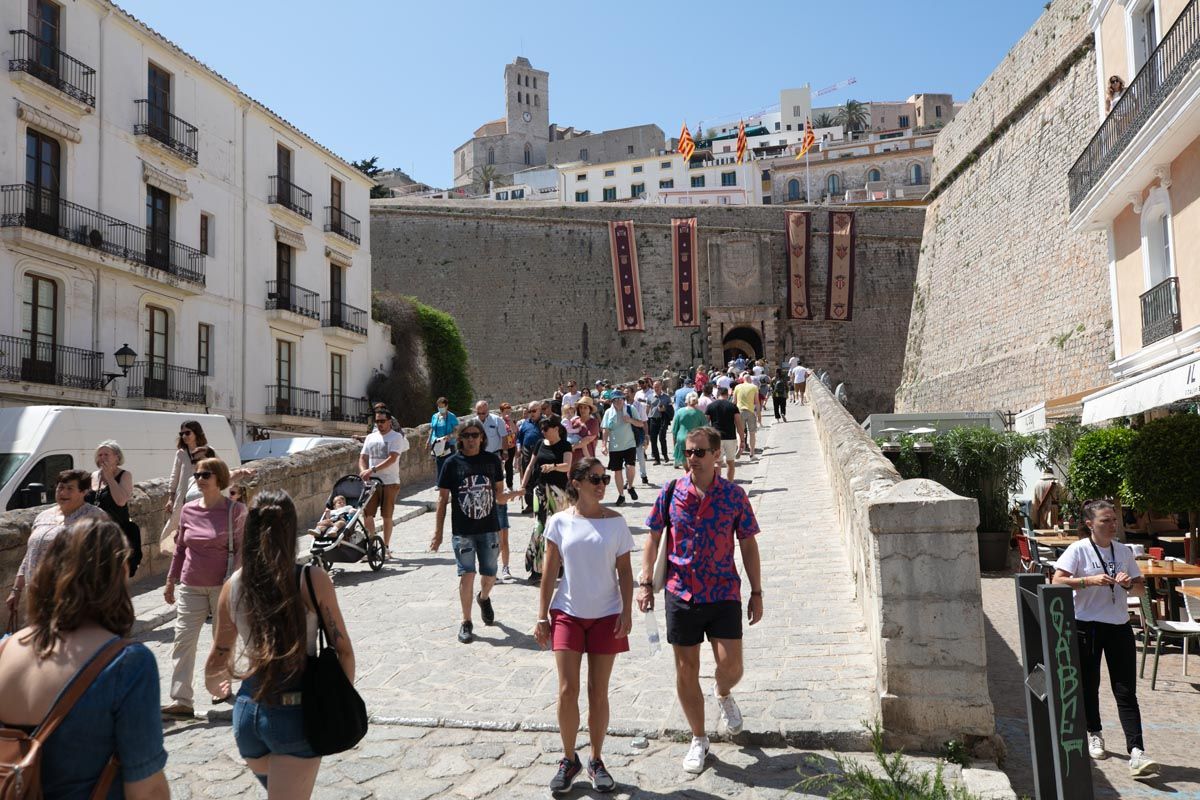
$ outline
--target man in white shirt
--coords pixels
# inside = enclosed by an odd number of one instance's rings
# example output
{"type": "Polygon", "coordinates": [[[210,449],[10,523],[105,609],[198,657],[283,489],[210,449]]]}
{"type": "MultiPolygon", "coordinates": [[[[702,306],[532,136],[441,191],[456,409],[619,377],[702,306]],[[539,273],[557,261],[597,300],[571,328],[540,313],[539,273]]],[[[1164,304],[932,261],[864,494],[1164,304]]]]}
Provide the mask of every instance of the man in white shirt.
{"type": "Polygon", "coordinates": [[[374,536],[375,530],[374,518],[377,510],[381,511],[383,519],[383,536],[387,556],[391,558],[390,543],[393,527],[394,504],[400,486],[398,458],[410,447],[407,438],[394,429],[394,420],[387,409],[379,409],[374,414],[375,428],[364,440],[359,461],[361,479],[366,482],[376,478],[384,484],[374,492],[364,511],[363,517],[369,533],[374,536]]]}
{"type": "Polygon", "coordinates": [[[798,399],[801,404],[805,404],[805,392],[808,370],[803,366],[798,363],[789,370],[792,386],[792,399],[794,403],[798,399]]]}
{"type": "Polygon", "coordinates": [[[499,455],[502,448],[504,438],[508,433],[507,425],[501,416],[489,412],[489,405],[486,400],[478,400],[475,406],[475,417],[484,427],[486,440],[483,449],[487,452],[499,455]]]}
{"type": "Polygon", "coordinates": [[[567,391],[563,394],[562,401],[563,405],[575,406],[583,395],[578,389],[578,384],[574,379],[567,382],[567,391]]]}

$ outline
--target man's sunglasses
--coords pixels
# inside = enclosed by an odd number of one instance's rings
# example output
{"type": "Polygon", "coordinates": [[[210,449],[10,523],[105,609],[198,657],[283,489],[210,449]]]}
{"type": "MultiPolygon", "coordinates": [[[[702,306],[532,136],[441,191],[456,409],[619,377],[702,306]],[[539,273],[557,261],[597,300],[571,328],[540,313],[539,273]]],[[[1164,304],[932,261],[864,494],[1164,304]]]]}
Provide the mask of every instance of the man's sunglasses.
{"type": "Polygon", "coordinates": [[[706,448],[690,448],[683,451],[687,457],[695,457],[699,458],[703,457],[712,451],[706,448]]]}
{"type": "Polygon", "coordinates": [[[391,422],[390,418],[376,418],[375,421],[376,424],[389,423],[391,422]]]}
{"type": "Polygon", "coordinates": [[[594,485],[609,485],[612,477],[606,473],[601,475],[593,474],[588,474],[584,479],[594,485]]]}
{"type": "Polygon", "coordinates": [[[194,473],[195,478],[200,479],[207,479],[213,476],[213,472],[205,470],[201,470],[194,473]]]}
{"type": "Polygon", "coordinates": [[[477,439],[481,438],[481,434],[477,432],[467,432],[460,435],[460,438],[467,439],[477,439]]]}

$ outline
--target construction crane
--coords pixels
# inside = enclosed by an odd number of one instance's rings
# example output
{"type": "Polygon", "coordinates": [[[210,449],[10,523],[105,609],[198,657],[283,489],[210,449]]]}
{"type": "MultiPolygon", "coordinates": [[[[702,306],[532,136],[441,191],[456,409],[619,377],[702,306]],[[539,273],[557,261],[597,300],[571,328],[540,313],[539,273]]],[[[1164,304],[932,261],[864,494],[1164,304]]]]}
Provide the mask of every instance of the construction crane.
{"type": "Polygon", "coordinates": [[[839,90],[856,83],[857,81],[855,77],[851,77],[838,82],[832,85],[821,89],[813,93],[813,97],[817,97],[832,93],[839,90]]]}

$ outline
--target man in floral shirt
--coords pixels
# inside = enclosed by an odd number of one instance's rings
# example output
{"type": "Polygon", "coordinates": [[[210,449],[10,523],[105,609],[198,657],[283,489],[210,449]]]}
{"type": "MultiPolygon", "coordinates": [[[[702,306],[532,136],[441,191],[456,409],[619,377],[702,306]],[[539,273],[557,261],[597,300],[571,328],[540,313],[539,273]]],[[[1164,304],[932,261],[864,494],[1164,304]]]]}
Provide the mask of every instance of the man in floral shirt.
{"type": "Polygon", "coordinates": [[[730,735],[742,731],[742,715],[730,692],[743,676],[741,581],[733,558],[736,539],[751,588],[747,614],[750,626],[756,624],[764,615],[759,552],[756,538],[759,528],[745,491],[738,485],[720,477],[721,435],[712,427],[701,427],[688,433],[685,451],[689,472],[663,489],[645,523],[651,532],[643,556],[638,603],[643,612],[653,608],[652,574],[664,527],[669,538],[661,545],[669,548],[665,582],[666,638],[674,649],[679,699],[694,737],[683,761],[685,772],[700,773],[710,750],[704,720],[704,699],[699,680],[701,644],[706,636],[711,644],[716,663],[714,692],[722,719],[730,735]]]}

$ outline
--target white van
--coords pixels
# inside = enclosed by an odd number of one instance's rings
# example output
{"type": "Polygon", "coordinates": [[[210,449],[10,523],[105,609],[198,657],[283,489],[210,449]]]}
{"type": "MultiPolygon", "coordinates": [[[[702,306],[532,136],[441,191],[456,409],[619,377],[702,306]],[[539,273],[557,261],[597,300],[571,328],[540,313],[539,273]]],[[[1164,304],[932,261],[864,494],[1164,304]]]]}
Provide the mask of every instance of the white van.
{"type": "Polygon", "coordinates": [[[121,446],[125,459],[124,469],[129,470],[137,481],[170,476],[180,424],[195,420],[202,426],[209,447],[233,469],[242,463],[229,421],[219,415],[63,406],[0,407],[0,508],[10,510],[31,507],[53,501],[53,490],[57,473],[67,469],[95,470],[94,450],[101,441],[113,439],[121,446]]]}
{"type": "Polygon", "coordinates": [[[243,464],[265,458],[285,456],[328,444],[343,443],[354,443],[353,439],[349,438],[316,436],[302,437],[276,438],[247,442],[240,447],[240,456],[243,464]]]}

